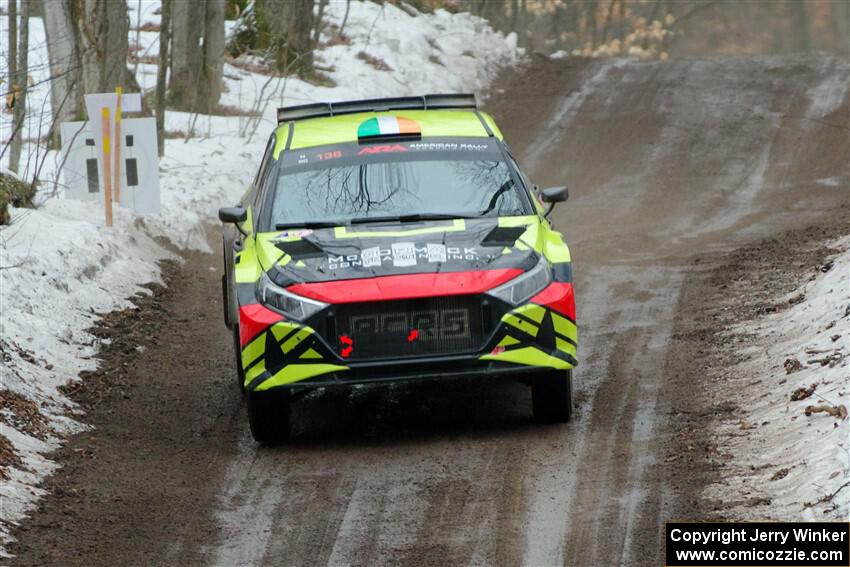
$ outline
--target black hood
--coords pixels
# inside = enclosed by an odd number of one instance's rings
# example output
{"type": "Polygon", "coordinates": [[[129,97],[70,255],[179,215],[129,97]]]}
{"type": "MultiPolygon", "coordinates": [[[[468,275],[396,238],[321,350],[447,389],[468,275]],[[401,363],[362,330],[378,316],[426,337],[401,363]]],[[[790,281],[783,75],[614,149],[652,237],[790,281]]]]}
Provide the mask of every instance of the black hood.
{"type": "Polygon", "coordinates": [[[491,218],[405,223],[371,224],[311,230],[296,229],[277,232],[262,246],[265,250],[263,267],[277,285],[286,286],[297,283],[355,279],[405,274],[448,272],[516,268],[528,271],[538,262],[538,254],[533,250],[534,242],[519,238],[538,221],[530,216],[528,223],[518,226],[499,226],[499,219],[491,218]]]}

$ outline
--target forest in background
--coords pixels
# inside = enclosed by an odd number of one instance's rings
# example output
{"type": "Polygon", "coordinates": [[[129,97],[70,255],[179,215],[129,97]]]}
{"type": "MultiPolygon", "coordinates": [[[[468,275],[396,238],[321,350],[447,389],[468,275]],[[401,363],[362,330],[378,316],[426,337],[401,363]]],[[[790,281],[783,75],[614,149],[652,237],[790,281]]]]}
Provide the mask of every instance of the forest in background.
{"type": "MultiPolygon", "coordinates": [[[[129,92],[141,90],[130,68],[142,62],[158,65],[156,87],[144,95],[145,110],[156,114],[161,154],[165,108],[211,115],[226,112],[220,105],[224,60],[271,75],[293,75],[320,84],[326,80],[312,53],[320,43],[347,43],[345,17],[338,26],[329,24],[323,16],[329,2],[345,3],[347,15],[352,0],[161,0],[161,24],[142,23],[142,30],[159,32],[159,57],[149,61],[134,42],[127,7],[145,0],[6,0],[7,48],[0,56],[0,63],[8,70],[0,80],[6,112],[13,114],[13,130],[2,134],[0,158],[9,151],[9,170],[19,171],[22,144],[21,127],[27,114],[27,90],[33,83],[28,73],[28,19],[36,16],[44,19],[49,60],[52,121],[43,139],[51,148],[58,147],[58,124],[84,117],[83,93],[111,91],[120,86],[129,92]],[[225,20],[233,22],[228,38],[225,33],[225,20]]],[[[850,52],[850,0],[776,0],[770,1],[684,0],[384,0],[412,14],[442,9],[452,12],[467,11],[485,18],[498,30],[516,34],[519,47],[548,55],[596,57],[629,56],[647,59],[694,55],[735,55],[821,51],[850,52]]],[[[21,189],[0,189],[0,199],[25,204],[38,182],[38,168],[28,188],[7,179],[4,183],[21,189]]],[[[379,71],[382,61],[369,61],[379,71]]]]}
{"type": "Polygon", "coordinates": [[[440,8],[471,12],[486,18],[501,31],[518,33],[519,46],[547,54],[563,50],[576,55],[593,56],[632,55],[648,57],[700,55],[750,55],[818,51],[849,52],[850,48],[850,0],[504,0],[408,0],[421,10],[440,8]]]}

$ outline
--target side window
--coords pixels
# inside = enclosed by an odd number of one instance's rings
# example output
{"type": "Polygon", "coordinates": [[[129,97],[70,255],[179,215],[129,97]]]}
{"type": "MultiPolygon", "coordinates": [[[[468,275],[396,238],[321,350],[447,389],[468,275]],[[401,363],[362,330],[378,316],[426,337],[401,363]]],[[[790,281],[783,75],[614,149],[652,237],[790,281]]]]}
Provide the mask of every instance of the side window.
{"type": "Polygon", "coordinates": [[[273,151],[276,144],[276,136],[274,133],[270,138],[265,151],[263,157],[260,167],[248,194],[245,196],[246,205],[250,204],[256,206],[256,200],[258,193],[264,182],[271,168],[273,151]]]}

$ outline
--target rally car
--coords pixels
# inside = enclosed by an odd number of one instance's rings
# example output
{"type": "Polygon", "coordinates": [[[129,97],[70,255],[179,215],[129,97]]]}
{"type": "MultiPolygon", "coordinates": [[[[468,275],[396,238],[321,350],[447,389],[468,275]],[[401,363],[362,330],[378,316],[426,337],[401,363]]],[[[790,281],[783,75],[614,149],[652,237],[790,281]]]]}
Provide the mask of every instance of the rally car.
{"type": "Polygon", "coordinates": [[[300,105],[278,109],[278,125],[269,140],[257,175],[238,206],[219,209],[220,220],[225,224],[223,289],[226,324],[232,329],[239,383],[246,392],[250,430],[259,442],[273,442],[288,437],[292,396],[311,388],[427,378],[432,379],[475,375],[516,377],[531,385],[534,416],[544,422],[568,421],[571,414],[571,370],[576,364],[577,333],[569,248],[546,219],[555,203],[568,198],[565,186],[539,190],[520,171],[493,119],[477,108],[475,96],[454,94],[300,105]]]}

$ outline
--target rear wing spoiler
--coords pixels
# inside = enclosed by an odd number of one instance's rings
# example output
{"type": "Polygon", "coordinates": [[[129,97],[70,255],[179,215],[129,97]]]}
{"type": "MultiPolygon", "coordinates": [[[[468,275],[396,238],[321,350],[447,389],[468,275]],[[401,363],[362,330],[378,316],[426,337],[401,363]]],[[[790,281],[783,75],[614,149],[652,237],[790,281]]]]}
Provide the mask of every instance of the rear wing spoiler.
{"type": "Polygon", "coordinates": [[[377,112],[395,110],[463,109],[477,109],[477,102],[474,94],[430,94],[421,96],[385,98],[349,101],[333,103],[325,102],[283,107],[277,109],[277,118],[278,124],[291,121],[320,117],[324,117],[363,112],[377,112]]]}

